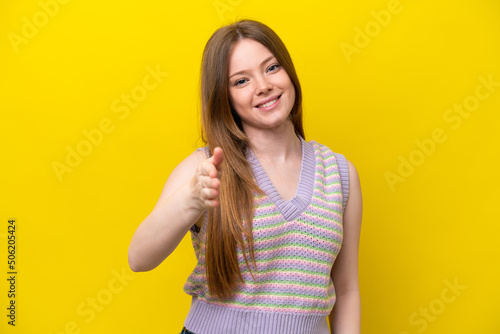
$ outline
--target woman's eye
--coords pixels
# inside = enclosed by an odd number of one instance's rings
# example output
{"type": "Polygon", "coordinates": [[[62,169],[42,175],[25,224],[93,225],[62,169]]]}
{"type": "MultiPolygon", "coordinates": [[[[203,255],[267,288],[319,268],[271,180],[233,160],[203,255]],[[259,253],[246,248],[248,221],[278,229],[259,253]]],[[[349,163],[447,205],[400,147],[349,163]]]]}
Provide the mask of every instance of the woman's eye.
{"type": "Polygon", "coordinates": [[[234,84],[236,86],[240,84],[244,83],[245,79],[239,79],[241,80],[237,80],[234,84]]]}
{"type": "Polygon", "coordinates": [[[281,66],[278,64],[274,64],[270,66],[269,69],[270,70],[271,70],[272,72],[273,68],[277,68],[281,66]]]}

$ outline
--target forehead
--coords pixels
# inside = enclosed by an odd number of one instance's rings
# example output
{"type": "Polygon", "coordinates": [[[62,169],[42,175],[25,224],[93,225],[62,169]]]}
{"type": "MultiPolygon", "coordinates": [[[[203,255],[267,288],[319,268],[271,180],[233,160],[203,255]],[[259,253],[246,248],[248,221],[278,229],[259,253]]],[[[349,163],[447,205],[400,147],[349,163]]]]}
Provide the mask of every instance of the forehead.
{"type": "Polygon", "coordinates": [[[237,42],[237,43],[234,47],[229,59],[229,67],[230,73],[245,70],[249,70],[254,68],[258,68],[263,60],[273,55],[265,46],[255,40],[246,38],[237,42]]]}

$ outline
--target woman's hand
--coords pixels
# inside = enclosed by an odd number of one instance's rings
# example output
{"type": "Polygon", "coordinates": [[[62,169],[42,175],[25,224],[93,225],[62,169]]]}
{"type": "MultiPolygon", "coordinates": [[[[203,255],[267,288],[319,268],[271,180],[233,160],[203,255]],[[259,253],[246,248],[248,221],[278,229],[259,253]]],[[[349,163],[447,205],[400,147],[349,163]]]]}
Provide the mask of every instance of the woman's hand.
{"type": "Polygon", "coordinates": [[[215,147],[213,156],[199,164],[196,170],[196,172],[190,183],[192,196],[198,204],[199,209],[204,209],[216,207],[219,205],[218,195],[219,195],[220,178],[222,174],[221,166],[223,159],[223,150],[219,147],[215,147]]]}

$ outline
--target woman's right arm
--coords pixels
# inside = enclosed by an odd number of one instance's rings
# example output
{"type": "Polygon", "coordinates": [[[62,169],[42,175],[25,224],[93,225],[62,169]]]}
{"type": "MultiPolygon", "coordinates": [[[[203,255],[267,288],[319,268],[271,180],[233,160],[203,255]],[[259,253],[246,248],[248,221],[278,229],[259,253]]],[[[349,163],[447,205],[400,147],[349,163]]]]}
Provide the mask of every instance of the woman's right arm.
{"type": "Polygon", "coordinates": [[[157,203],[151,212],[138,227],[133,236],[128,251],[128,260],[131,270],[136,272],[153,270],[170,255],[181,241],[185,235],[194,224],[202,220],[205,209],[218,206],[218,190],[221,175],[220,166],[223,160],[221,148],[216,148],[212,157],[207,160],[204,153],[195,151],[180,163],[170,174],[157,203]]]}

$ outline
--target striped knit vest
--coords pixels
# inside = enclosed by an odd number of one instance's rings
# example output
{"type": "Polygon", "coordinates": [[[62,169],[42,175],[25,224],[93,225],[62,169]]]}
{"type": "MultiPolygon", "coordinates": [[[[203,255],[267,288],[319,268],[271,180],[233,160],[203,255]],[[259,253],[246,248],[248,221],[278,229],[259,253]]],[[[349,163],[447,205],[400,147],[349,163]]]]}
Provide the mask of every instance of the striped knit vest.
{"type": "MultiPolygon", "coordinates": [[[[347,163],[343,155],[333,152],[327,147],[314,141],[307,142],[300,136],[302,144],[302,163],[298,188],[295,197],[288,201],[284,201],[272,184],[251,149],[247,149],[247,159],[252,169],[256,182],[266,195],[255,194],[256,209],[254,214],[253,227],[254,248],[257,270],[253,270],[255,282],[244,261],[241,249],[237,246],[237,253],[244,282],[239,284],[237,293],[231,301],[221,301],[208,293],[205,270],[205,252],[207,211],[202,230],[191,229],[191,238],[198,262],[184,286],[184,291],[194,298],[184,326],[195,334],[262,334],[297,333],[318,334],[329,333],[326,320],[336,301],[335,289],[330,275],[333,264],[340,250],[343,237],[343,210],[347,201],[348,191],[347,163]]],[[[204,151],[210,156],[206,146],[204,151]]]]}

